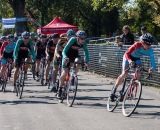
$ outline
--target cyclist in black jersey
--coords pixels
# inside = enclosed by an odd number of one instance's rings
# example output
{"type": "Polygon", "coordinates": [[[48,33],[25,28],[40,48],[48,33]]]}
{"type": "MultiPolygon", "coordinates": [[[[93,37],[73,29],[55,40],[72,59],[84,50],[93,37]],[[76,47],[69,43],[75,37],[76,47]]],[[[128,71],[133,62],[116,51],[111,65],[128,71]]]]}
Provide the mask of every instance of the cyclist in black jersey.
{"type": "Polygon", "coordinates": [[[54,33],[51,37],[52,39],[49,40],[47,44],[46,51],[47,58],[46,73],[45,78],[46,82],[45,85],[47,85],[48,81],[48,77],[49,73],[50,63],[52,62],[54,55],[56,46],[58,42],[59,38],[59,34],[58,33],[54,33]]]}
{"type": "Polygon", "coordinates": [[[47,42],[46,43],[47,37],[47,35],[43,35],[43,33],[40,37],[40,39],[36,44],[35,48],[36,56],[36,67],[35,71],[36,69],[37,81],[39,77],[39,68],[40,62],[42,58],[46,57],[46,53],[45,53],[47,42]]]}

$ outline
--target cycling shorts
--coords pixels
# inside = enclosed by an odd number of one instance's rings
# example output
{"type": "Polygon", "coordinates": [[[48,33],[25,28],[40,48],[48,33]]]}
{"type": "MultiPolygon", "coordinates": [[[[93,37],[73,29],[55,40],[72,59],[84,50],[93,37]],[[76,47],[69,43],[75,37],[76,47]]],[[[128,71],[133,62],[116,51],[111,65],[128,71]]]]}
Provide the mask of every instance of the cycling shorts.
{"type": "MultiPolygon", "coordinates": [[[[123,58],[122,67],[122,72],[123,72],[127,69],[129,68],[129,63],[124,54],[123,58]]],[[[132,62],[133,60],[135,64],[138,65],[142,65],[142,60],[141,62],[140,58],[138,58],[132,57],[131,60],[132,58],[132,62]]]]}

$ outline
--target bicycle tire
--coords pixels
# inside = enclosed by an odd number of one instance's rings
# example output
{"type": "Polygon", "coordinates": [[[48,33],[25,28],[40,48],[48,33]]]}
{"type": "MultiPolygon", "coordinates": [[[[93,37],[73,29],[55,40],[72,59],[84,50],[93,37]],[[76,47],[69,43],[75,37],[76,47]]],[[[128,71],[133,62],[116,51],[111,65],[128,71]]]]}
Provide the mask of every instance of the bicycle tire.
{"type": "MultiPolygon", "coordinates": [[[[107,105],[107,109],[109,112],[113,112],[118,105],[120,101],[120,97],[121,99],[120,95],[121,96],[117,91],[115,95],[116,95],[115,98],[116,96],[116,100],[112,101],[109,94],[109,97],[108,95],[107,105]]],[[[127,79],[125,79],[122,86],[124,86],[122,88],[124,92],[124,90],[126,85],[127,79]]]]}
{"type": "Polygon", "coordinates": [[[24,88],[24,82],[25,76],[24,72],[21,72],[20,79],[20,86],[19,90],[20,88],[19,95],[19,99],[22,99],[22,96],[24,88]]]}
{"type": "Polygon", "coordinates": [[[72,82],[70,80],[68,84],[68,88],[67,88],[67,104],[69,107],[72,107],[73,104],[74,104],[74,101],[75,101],[76,95],[77,94],[77,87],[78,87],[78,77],[77,76],[74,76],[74,85],[72,85],[72,82]],[[71,95],[71,92],[73,92],[73,96],[71,95]],[[74,86],[74,87],[73,86],[74,86]],[[73,87],[73,88],[72,88],[73,87]]]}
{"type": "Polygon", "coordinates": [[[141,97],[142,91],[142,85],[140,81],[136,80],[135,81],[134,80],[128,88],[127,88],[122,104],[122,112],[124,116],[128,117],[132,115],[137,107],[139,103],[141,97]],[[130,105],[129,102],[127,105],[127,101],[132,102],[134,102],[130,100],[134,100],[134,97],[136,101],[135,101],[134,105],[130,105]],[[134,107],[129,110],[129,107],[132,106],[134,107]],[[137,91],[138,89],[139,91],[139,92],[137,91]]]}

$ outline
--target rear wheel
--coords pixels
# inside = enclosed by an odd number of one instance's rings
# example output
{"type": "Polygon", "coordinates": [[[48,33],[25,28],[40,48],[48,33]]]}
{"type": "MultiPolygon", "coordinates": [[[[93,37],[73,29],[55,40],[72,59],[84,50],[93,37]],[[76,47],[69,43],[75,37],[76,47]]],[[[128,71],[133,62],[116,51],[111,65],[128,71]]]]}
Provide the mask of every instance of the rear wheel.
{"type": "Polygon", "coordinates": [[[77,91],[78,83],[78,77],[76,76],[74,77],[69,81],[67,91],[67,103],[69,107],[73,107],[72,106],[75,100],[77,91]]]}
{"type": "Polygon", "coordinates": [[[138,105],[139,102],[141,97],[142,91],[142,86],[140,81],[136,80],[132,82],[132,83],[128,88],[125,94],[122,105],[122,111],[123,115],[129,117],[135,110],[138,105]]]}

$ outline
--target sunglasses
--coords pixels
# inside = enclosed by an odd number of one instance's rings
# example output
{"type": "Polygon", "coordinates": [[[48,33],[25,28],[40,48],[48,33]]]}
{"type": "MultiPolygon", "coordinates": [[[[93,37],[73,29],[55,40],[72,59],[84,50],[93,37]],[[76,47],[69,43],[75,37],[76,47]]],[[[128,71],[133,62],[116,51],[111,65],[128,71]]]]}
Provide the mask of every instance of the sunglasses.
{"type": "Polygon", "coordinates": [[[85,38],[80,38],[81,40],[85,40],[85,38]]]}
{"type": "Polygon", "coordinates": [[[144,42],[147,46],[151,46],[152,45],[148,42],[144,42]]]}
{"type": "Polygon", "coordinates": [[[25,39],[29,39],[29,37],[22,37],[25,39]]]}

